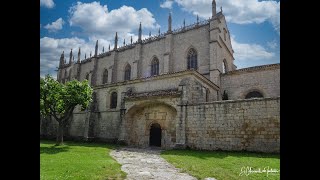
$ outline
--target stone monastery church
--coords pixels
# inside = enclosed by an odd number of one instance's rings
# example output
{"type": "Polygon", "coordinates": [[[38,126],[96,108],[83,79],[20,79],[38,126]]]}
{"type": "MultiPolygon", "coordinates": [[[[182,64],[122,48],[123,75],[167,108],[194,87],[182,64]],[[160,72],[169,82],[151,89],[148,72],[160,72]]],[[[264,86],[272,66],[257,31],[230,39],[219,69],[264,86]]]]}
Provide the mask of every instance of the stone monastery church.
{"type": "MultiPolygon", "coordinates": [[[[118,47],[118,37],[116,32],[113,50],[98,52],[98,40],[96,45],[94,55],[81,60],[79,47],[77,62],[73,61],[72,49],[70,53],[69,63],[66,63],[63,52],[61,55],[57,78],[59,82],[64,83],[73,79],[82,80],[87,79],[94,89],[92,105],[85,111],[81,111],[79,106],[75,109],[65,132],[66,137],[77,139],[122,143],[132,146],[139,147],[159,146],[164,149],[179,148],[186,148],[212,150],[241,150],[263,152],[280,152],[280,64],[271,64],[239,69],[234,64],[233,50],[225,17],[221,9],[217,14],[215,0],[212,0],[212,17],[206,20],[197,22],[188,26],[184,25],[180,28],[175,30],[171,28],[172,21],[170,13],[168,19],[168,30],[164,33],[158,34],[142,40],[142,26],[140,22],[138,41],[118,47]]],[[[40,135],[45,137],[56,136],[57,122],[53,119],[41,119],[40,128],[40,135]]]]}

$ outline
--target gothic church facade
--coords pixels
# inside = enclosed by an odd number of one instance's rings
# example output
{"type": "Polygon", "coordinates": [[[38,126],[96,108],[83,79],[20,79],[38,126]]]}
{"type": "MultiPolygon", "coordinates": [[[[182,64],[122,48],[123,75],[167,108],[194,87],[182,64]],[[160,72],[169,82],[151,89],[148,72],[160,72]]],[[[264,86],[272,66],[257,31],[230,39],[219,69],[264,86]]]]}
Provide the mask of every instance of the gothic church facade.
{"type": "MultiPolygon", "coordinates": [[[[174,30],[171,29],[172,20],[170,14],[168,20],[168,31],[142,40],[142,27],[140,23],[138,40],[118,48],[118,37],[116,33],[114,48],[98,54],[98,40],[96,45],[94,55],[82,60],[80,58],[81,53],[79,48],[77,62],[73,61],[72,50],[67,64],[63,54],[61,55],[57,78],[60,82],[64,83],[73,79],[82,80],[87,79],[94,89],[92,105],[86,111],[81,111],[79,107],[75,109],[66,131],[66,136],[74,138],[90,139],[104,141],[121,142],[131,146],[143,147],[154,146],[159,146],[164,149],[188,147],[198,149],[217,150],[242,150],[268,152],[280,152],[280,64],[272,64],[239,69],[234,64],[233,51],[228,28],[222,11],[216,13],[216,2],[212,0],[212,17],[206,20],[197,22],[191,25],[174,30]]],[[[56,129],[56,121],[47,119],[41,121],[40,134],[44,136],[54,136],[56,129]]]]}

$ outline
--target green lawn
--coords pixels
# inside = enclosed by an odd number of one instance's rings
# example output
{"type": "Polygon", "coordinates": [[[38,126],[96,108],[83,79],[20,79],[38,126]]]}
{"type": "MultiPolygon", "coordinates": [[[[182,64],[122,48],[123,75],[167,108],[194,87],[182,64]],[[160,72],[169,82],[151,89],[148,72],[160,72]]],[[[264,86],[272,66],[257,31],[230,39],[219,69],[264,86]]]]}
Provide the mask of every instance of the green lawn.
{"type": "Polygon", "coordinates": [[[121,165],[116,162],[108,153],[116,146],[111,145],[92,143],[87,143],[65,142],[65,145],[61,146],[54,146],[55,142],[51,141],[40,141],[40,180],[51,180],[55,179],[59,180],[70,179],[81,179],[85,180],[92,179],[124,179],[126,175],[125,173],[121,171],[121,165]]]}
{"type": "Polygon", "coordinates": [[[182,169],[182,171],[194,176],[199,179],[203,179],[207,177],[212,177],[218,180],[258,180],[262,179],[273,180],[280,179],[280,161],[280,155],[276,154],[255,153],[243,152],[204,151],[187,150],[169,150],[161,153],[161,156],[176,167],[182,169]],[[246,171],[240,171],[244,167],[252,167],[252,169],[255,173],[239,174],[246,171]],[[270,171],[271,169],[279,171],[279,172],[275,173],[270,173],[263,172],[264,168],[268,169],[268,166],[270,171]],[[261,173],[257,173],[260,167],[261,173]]]}

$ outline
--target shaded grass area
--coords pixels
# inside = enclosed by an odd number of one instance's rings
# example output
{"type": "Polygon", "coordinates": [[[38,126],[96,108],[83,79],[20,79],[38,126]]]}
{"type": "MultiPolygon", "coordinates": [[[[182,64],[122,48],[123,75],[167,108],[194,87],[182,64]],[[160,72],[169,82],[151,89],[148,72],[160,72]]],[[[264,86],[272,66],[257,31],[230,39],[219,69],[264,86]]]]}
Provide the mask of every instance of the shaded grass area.
{"type": "Polygon", "coordinates": [[[116,148],[118,146],[99,143],[68,142],[64,142],[64,145],[60,146],[55,146],[55,141],[50,141],[40,140],[40,180],[63,179],[75,179],[79,180],[96,179],[98,180],[103,179],[123,179],[126,177],[126,173],[121,171],[121,165],[116,162],[109,154],[111,150],[116,148]]]}
{"type": "Polygon", "coordinates": [[[259,180],[263,179],[272,180],[276,180],[280,179],[280,155],[278,154],[255,153],[247,152],[236,152],[214,151],[207,151],[185,150],[168,150],[161,153],[161,156],[176,167],[181,169],[184,172],[186,172],[195,177],[199,179],[203,179],[207,177],[212,177],[218,180],[259,180]],[[269,173],[262,171],[269,169],[269,173]],[[259,174],[259,167],[261,172],[259,174]],[[251,166],[251,173],[250,169],[251,166]]]}

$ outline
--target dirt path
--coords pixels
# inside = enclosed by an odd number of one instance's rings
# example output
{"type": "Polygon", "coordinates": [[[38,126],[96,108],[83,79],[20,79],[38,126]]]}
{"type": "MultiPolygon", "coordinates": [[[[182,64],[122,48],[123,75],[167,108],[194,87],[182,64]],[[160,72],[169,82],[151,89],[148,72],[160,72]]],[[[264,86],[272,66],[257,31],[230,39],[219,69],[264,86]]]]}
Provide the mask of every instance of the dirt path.
{"type": "Polygon", "coordinates": [[[196,178],[189,175],[185,173],[180,173],[178,169],[173,166],[163,159],[160,155],[161,150],[157,149],[149,149],[151,148],[146,149],[126,148],[121,149],[112,151],[110,154],[122,165],[121,169],[128,174],[126,180],[147,180],[151,179],[158,180],[196,180],[196,178]]]}

